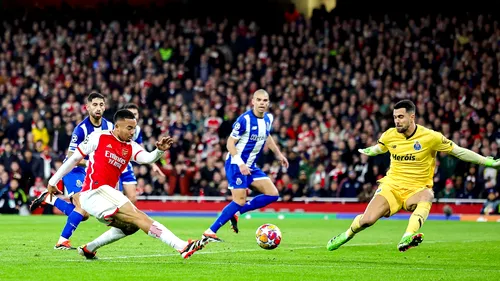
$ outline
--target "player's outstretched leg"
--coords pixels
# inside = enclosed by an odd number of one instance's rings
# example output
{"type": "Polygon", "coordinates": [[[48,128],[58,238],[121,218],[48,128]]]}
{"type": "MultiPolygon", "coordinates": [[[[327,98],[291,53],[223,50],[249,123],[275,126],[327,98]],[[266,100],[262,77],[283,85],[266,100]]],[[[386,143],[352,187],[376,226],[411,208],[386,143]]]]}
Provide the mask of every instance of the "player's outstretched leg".
{"type": "Polygon", "coordinates": [[[97,249],[109,244],[119,240],[125,237],[133,234],[140,229],[134,225],[121,222],[115,219],[110,225],[112,227],[101,235],[92,241],[82,246],[78,247],[79,254],[83,256],[87,259],[97,259],[96,254],[97,249]]]}
{"type": "Polygon", "coordinates": [[[184,259],[187,259],[197,251],[202,249],[209,241],[205,238],[200,240],[191,240],[185,241],[179,238],[162,224],[152,219],[143,212],[137,209],[131,202],[128,202],[119,207],[118,211],[112,217],[122,222],[132,224],[138,227],[151,237],[159,239],[173,248],[177,250],[184,259]]]}
{"type": "Polygon", "coordinates": [[[240,215],[253,210],[259,209],[279,200],[279,193],[274,185],[270,179],[263,173],[262,173],[265,178],[261,180],[253,181],[252,185],[263,194],[257,196],[248,202],[245,203],[241,208],[230,220],[231,227],[235,233],[239,233],[238,224],[238,219],[239,215],[240,215]]]}
{"type": "Polygon", "coordinates": [[[221,238],[218,238],[216,234],[218,230],[232,218],[234,218],[235,214],[244,206],[242,206],[246,201],[246,188],[240,188],[238,189],[231,189],[232,196],[233,200],[223,209],[221,213],[211,226],[203,233],[202,237],[207,239],[211,242],[222,242],[221,238]]]}
{"type": "Polygon", "coordinates": [[[50,196],[46,196],[48,195],[48,191],[44,191],[41,195],[34,199],[30,205],[30,211],[32,212],[43,205],[44,203],[52,205],[59,209],[62,212],[66,215],[69,216],[76,206],[63,200],[55,196],[52,197],[52,200],[50,200],[50,196]]]}
{"type": "Polygon", "coordinates": [[[354,237],[358,233],[368,227],[372,225],[380,218],[385,215],[389,213],[390,215],[390,208],[388,203],[386,199],[382,196],[376,195],[371,201],[367,207],[364,214],[356,216],[351,225],[346,231],[342,233],[337,235],[328,241],[327,246],[327,250],[332,251],[337,249],[341,246],[346,243],[354,237]]]}
{"type": "MultiPolygon", "coordinates": [[[[244,205],[240,210],[240,214],[243,214],[250,211],[254,210],[259,209],[279,200],[279,195],[274,195],[273,195],[262,194],[255,197],[244,205]]],[[[276,194],[279,192],[276,189],[276,194]]]]}
{"type": "Polygon", "coordinates": [[[421,191],[409,198],[406,202],[406,206],[407,210],[414,210],[410,217],[408,225],[406,230],[402,238],[397,247],[400,252],[404,252],[411,248],[418,246],[419,244],[423,242],[424,234],[422,233],[418,233],[418,231],[423,225],[429,214],[431,207],[432,203],[431,203],[434,198],[432,190],[426,189],[421,191]]]}

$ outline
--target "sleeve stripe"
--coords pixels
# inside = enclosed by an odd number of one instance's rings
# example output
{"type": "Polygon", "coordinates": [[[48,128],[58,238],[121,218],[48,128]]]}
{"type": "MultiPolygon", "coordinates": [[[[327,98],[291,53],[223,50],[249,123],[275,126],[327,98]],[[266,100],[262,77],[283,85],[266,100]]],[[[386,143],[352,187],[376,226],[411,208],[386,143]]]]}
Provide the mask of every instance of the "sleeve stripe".
{"type": "Polygon", "coordinates": [[[145,151],[143,150],[138,150],[140,151],[136,152],[133,158],[135,160],[137,160],[137,156],[139,153],[145,151]]]}
{"type": "Polygon", "coordinates": [[[83,156],[85,157],[88,156],[84,153],[83,152],[80,148],[81,147],[77,147],[78,152],[83,156]]]}
{"type": "Polygon", "coordinates": [[[385,146],[385,144],[379,140],[378,139],[378,143],[384,146],[385,146]]]}

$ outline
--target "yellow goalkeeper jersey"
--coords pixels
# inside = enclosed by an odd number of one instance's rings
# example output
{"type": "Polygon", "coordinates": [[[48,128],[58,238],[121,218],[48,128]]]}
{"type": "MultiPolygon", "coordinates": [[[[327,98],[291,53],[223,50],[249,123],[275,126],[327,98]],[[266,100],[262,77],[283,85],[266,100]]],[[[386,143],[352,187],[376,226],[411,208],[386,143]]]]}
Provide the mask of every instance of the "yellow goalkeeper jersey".
{"type": "Polygon", "coordinates": [[[383,133],[378,141],[378,145],[384,152],[389,151],[391,155],[391,160],[389,170],[386,175],[380,182],[408,188],[432,187],[434,174],[436,155],[438,151],[449,152],[453,149],[454,144],[440,133],[424,127],[417,125],[413,134],[408,137],[402,134],[397,132],[396,128],[392,128],[383,133]]]}

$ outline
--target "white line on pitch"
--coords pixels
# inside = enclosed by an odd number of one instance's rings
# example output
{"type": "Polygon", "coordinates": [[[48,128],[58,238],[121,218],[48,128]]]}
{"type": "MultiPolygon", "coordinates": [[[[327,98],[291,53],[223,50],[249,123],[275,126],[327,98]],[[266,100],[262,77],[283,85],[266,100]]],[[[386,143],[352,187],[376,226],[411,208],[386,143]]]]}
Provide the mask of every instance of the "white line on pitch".
{"type": "MultiPolygon", "coordinates": [[[[161,257],[176,256],[180,256],[180,254],[172,253],[166,254],[160,254],[138,255],[123,256],[105,257],[99,257],[99,260],[103,260],[108,261],[124,259],[145,258],[161,257]]],[[[254,249],[233,250],[221,251],[207,252],[201,251],[196,253],[195,255],[225,254],[230,253],[248,252],[263,251],[259,248],[254,249]]],[[[341,247],[351,247],[370,246],[387,245],[396,244],[392,242],[388,242],[378,243],[373,242],[371,243],[355,243],[347,244],[341,247]]],[[[305,247],[286,248],[283,250],[297,250],[310,249],[323,248],[326,246],[307,246],[305,247]]],[[[465,241],[458,241],[462,243],[483,242],[493,242],[497,240],[463,240],[465,241]]],[[[454,242],[452,241],[427,241],[424,243],[428,244],[454,242]]],[[[80,262],[85,260],[79,259],[66,260],[66,261],[75,262],[80,262]]],[[[137,262],[136,260],[133,262],[137,262]]]]}

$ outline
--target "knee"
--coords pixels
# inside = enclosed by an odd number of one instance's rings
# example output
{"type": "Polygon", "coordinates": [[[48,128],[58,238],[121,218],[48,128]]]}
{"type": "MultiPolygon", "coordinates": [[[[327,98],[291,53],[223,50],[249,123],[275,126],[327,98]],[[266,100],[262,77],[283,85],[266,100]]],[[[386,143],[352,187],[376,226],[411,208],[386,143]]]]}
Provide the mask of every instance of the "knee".
{"type": "Polygon", "coordinates": [[[374,216],[367,214],[365,214],[360,220],[360,226],[363,227],[369,227],[376,223],[376,221],[379,219],[374,216]]]}
{"type": "Polygon", "coordinates": [[[279,193],[277,189],[275,188],[271,190],[267,192],[266,191],[266,195],[271,196],[279,196],[279,193]]]}
{"type": "Polygon", "coordinates": [[[139,230],[139,227],[135,226],[137,225],[128,224],[121,228],[121,229],[124,234],[128,236],[133,234],[139,230]]]}
{"type": "Polygon", "coordinates": [[[87,212],[80,207],[79,206],[75,206],[74,210],[73,211],[78,213],[85,217],[86,215],[88,218],[89,214],[87,212]]]}
{"type": "Polygon", "coordinates": [[[236,197],[238,198],[233,198],[233,201],[237,204],[241,206],[245,205],[246,203],[246,198],[242,197],[236,197]]]}
{"type": "Polygon", "coordinates": [[[89,214],[85,212],[83,215],[82,213],[83,217],[82,221],[85,221],[89,219],[90,215],[89,214]]]}
{"type": "Polygon", "coordinates": [[[130,202],[134,204],[134,206],[137,200],[137,198],[136,194],[131,194],[126,196],[128,197],[128,198],[130,202]]]}
{"type": "Polygon", "coordinates": [[[420,200],[420,202],[433,202],[434,198],[435,198],[434,196],[434,192],[430,190],[427,190],[427,192],[424,192],[421,197],[420,200]]]}

